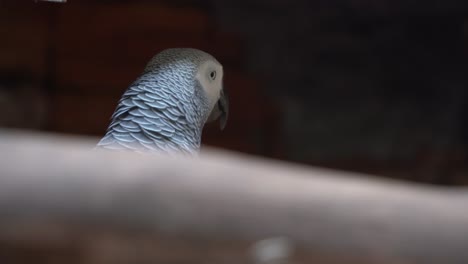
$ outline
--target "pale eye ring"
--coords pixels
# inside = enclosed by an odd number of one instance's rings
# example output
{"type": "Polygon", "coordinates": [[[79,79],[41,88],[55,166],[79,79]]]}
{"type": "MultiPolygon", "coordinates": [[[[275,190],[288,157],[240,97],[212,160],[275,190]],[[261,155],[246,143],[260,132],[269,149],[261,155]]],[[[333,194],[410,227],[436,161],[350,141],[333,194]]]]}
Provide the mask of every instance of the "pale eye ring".
{"type": "Polygon", "coordinates": [[[211,80],[215,80],[216,78],[216,70],[215,72],[214,70],[210,72],[209,76],[211,80]]]}

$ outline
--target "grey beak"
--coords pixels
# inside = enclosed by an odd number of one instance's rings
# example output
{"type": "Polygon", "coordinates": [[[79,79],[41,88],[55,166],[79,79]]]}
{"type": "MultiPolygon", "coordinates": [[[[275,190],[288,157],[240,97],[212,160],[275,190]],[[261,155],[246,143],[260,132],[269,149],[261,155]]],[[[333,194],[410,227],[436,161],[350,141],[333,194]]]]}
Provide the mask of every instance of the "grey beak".
{"type": "Polygon", "coordinates": [[[229,99],[227,93],[224,89],[222,89],[220,95],[220,97],[217,104],[220,111],[220,128],[222,131],[225,127],[227,122],[229,111],[229,99]]]}
{"type": "Polygon", "coordinates": [[[220,123],[220,128],[222,131],[225,127],[227,122],[229,106],[229,102],[228,97],[226,92],[223,88],[220,93],[220,97],[209,116],[207,122],[211,122],[216,120],[219,119],[220,123]]]}

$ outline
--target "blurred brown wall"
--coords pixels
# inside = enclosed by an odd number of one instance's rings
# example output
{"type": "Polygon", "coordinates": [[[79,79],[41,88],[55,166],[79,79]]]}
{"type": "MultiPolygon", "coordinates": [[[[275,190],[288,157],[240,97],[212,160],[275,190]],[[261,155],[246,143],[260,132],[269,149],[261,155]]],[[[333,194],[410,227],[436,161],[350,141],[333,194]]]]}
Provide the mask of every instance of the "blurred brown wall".
{"type": "MultiPolygon", "coordinates": [[[[243,72],[244,47],[243,40],[235,34],[223,31],[217,28],[208,10],[190,5],[175,5],[159,1],[147,2],[100,4],[96,2],[80,3],[73,1],[62,4],[29,1],[21,3],[8,2],[0,5],[0,32],[3,40],[0,44],[0,72],[11,72],[31,75],[35,81],[30,88],[44,94],[47,111],[38,129],[63,133],[83,134],[100,136],[104,134],[110,117],[121,95],[131,82],[135,80],[151,57],[165,48],[178,47],[188,47],[199,48],[212,54],[220,60],[226,71],[225,84],[230,94],[231,108],[227,129],[220,133],[215,125],[208,126],[204,134],[203,142],[207,144],[255,154],[274,155],[278,141],[273,134],[277,131],[273,127],[276,119],[273,107],[261,93],[260,81],[243,72]]],[[[23,120],[15,127],[29,127],[30,117],[17,117],[23,120]]],[[[16,104],[19,109],[30,108],[29,104],[16,104]]]]}

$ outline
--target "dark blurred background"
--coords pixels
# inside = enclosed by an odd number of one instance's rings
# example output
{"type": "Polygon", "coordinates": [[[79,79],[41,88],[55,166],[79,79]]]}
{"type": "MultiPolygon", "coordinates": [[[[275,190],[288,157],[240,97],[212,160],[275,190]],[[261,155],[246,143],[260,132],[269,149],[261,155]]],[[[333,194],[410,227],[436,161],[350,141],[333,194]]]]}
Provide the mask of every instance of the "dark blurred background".
{"type": "Polygon", "coordinates": [[[149,59],[158,52],[168,47],[192,47],[202,49],[214,55],[225,66],[225,82],[230,94],[231,110],[228,126],[222,133],[212,124],[205,129],[203,142],[207,145],[278,159],[435,184],[454,185],[468,185],[468,127],[465,121],[468,116],[467,66],[468,34],[468,2],[463,0],[428,0],[424,1],[382,0],[248,0],[94,1],[72,1],[57,3],[30,0],[0,1],[0,126],[73,134],[102,136],[119,98],[128,85],[138,76],[149,59]]]}

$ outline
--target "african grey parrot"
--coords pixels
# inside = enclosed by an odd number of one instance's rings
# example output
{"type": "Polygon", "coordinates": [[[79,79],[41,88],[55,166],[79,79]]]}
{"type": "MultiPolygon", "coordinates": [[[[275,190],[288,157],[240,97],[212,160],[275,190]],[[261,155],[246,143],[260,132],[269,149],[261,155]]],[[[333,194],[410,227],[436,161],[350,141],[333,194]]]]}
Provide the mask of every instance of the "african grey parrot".
{"type": "Polygon", "coordinates": [[[200,147],[202,130],[206,122],[213,121],[219,118],[221,129],[226,125],[228,110],[228,101],[223,88],[223,67],[213,56],[200,50],[189,48],[175,48],[165,50],[153,57],[147,65],[142,74],[124,93],[114,113],[111,118],[111,122],[104,137],[100,141],[96,147],[114,150],[130,150],[138,152],[183,153],[193,154],[197,153],[200,147]]]}

